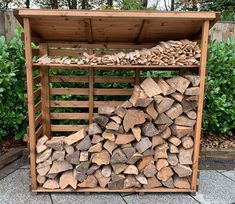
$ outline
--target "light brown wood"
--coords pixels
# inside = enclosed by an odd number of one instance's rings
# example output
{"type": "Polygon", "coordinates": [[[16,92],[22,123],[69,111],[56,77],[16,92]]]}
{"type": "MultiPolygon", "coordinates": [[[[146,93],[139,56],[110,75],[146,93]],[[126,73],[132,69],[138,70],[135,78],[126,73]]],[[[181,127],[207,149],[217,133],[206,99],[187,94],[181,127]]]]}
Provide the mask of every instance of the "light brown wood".
{"type": "Polygon", "coordinates": [[[36,112],[41,111],[41,101],[39,101],[36,105],[35,103],[34,109],[35,113],[38,113],[36,112]]]}
{"type": "Polygon", "coordinates": [[[30,23],[28,18],[24,18],[23,22],[24,24],[24,33],[25,33],[24,37],[25,45],[26,67],[27,87],[28,106],[29,126],[29,135],[28,133],[29,138],[30,158],[30,167],[31,185],[31,189],[34,190],[37,188],[36,173],[36,139],[35,126],[35,122],[34,117],[35,119],[34,104],[33,81],[32,57],[31,40],[31,30],[30,23]]]}
{"type": "MultiPolygon", "coordinates": [[[[68,94],[75,95],[89,95],[89,89],[87,88],[51,88],[50,90],[50,94],[55,95],[64,95],[68,94]]],[[[132,94],[132,89],[113,89],[99,88],[95,88],[94,91],[94,95],[125,95],[127,96],[132,94]]]]}
{"type": "Polygon", "coordinates": [[[194,190],[190,189],[181,189],[175,188],[173,189],[161,187],[157,188],[147,189],[141,189],[133,188],[117,190],[112,190],[105,188],[97,188],[99,187],[93,188],[79,188],[75,190],[71,188],[67,188],[62,190],[63,189],[53,189],[55,190],[46,189],[39,187],[38,189],[33,191],[34,192],[72,192],[99,192],[97,193],[104,192],[149,192],[147,193],[154,192],[168,193],[171,192],[195,192],[194,190]]]}
{"type": "Polygon", "coordinates": [[[50,116],[52,120],[60,120],[64,119],[69,120],[84,119],[87,119],[85,120],[89,119],[88,113],[50,113],[50,116]]]}
{"type": "MultiPolygon", "coordinates": [[[[90,67],[89,70],[89,124],[93,123],[92,122],[93,117],[94,105],[94,71],[92,67],[90,67]]],[[[89,54],[92,54],[94,50],[90,49],[88,51],[89,54]]],[[[92,41],[92,31],[90,31],[91,33],[91,43],[92,41]]],[[[89,25],[90,27],[91,30],[91,21],[89,25]]]]}
{"type": "Polygon", "coordinates": [[[199,151],[201,134],[202,116],[203,105],[204,95],[205,79],[206,69],[207,53],[208,41],[209,25],[210,25],[209,21],[204,21],[202,29],[201,49],[201,53],[200,72],[200,91],[198,103],[197,113],[197,117],[195,131],[194,144],[193,163],[193,168],[192,166],[193,171],[192,175],[191,188],[195,191],[196,191],[197,181],[198,170],[199,158],[199,151]]]}
{"type": "MultiPolygon", "coordinates": [[[[41,82],[41,101],[43,105],[41,108],[42,112],[42,119],[43,135],[47,135],[50,139],[51,135],[50,130],[50,103],[49,99],[50,95],[49,82],[49,68],[44,66],[40,68],[41,82]]],[[[47,55],[48,53],[48,47],[46,43],[40,43],[39,46],[39,54],[40,56],[47,55]]]]}
{"type": "MultiPolygon", "coordinates": [[[[210,22],[215,22],[217,18],[217,13],[189,12],[163,12],[141,11],[128,12],[124,11],[91,11],[41,10],[20,10],[14,12],[20,22],[24,21],[25,35],[25,49],[27,80],[29,115],[29,133],[32,186],[32,192],[142,192],[195,192],[197,183],[198,161],[202,114],[204,88],[205,82],[205,73],[208,30],[210,22]],[[102,96],[128,96],[132,95],[133,89],[110,88],[94,88],[94,83],[122,83],[139,84],[147,78],[139,76],[142,70],[152,70],[179,71],[182,75],[189,71],[193,71],[200,72],[201,79],[199,100],[198,105],[196,127],[194,141],[192,180],[190,189],[167,188],[139,189],[134,188],[119,190],[111,190],[107,188],[79,188],[75,190],[71,190],[71,188],[52,190],[37,188],[35,165],[35,146],[36,140],[46,132],[48,125],[53,135],[61,135],[80,130],[88,125],[80,125],[83,119],[85,123],[92,122],[94,108],[106,106],[115,106],[123,104],[123,101],[94,101],[94,96],[99,96],[98,99],[102,100],[102,96]],[[191,39],[198,34],[202,27],[202,55],[200,65],[174,66],[121,65],[92,65],[66,64],[48,64],[32,63],[32,55],[39,55],[48,54],[52,56],[82,56],[84,51],[91,54],[91,49],[103,48],[96,52],[97,56],[117,53],[126,48],[125,52],[132,52],[136,49],[151,48],[161,41],[176,40],[187,38],[191,39]],[[94,76],[95,70],[133,70],[136,75],[132,77],[108,76],[94,76]],[[87,71],[87,76],[68,75],[64,76],[58,75],[48,77],[48,69],[75,70],[83,69],[87,71]],[[85,101],[49,101],[49,95],[83,95],[90,98],[85,101]],[[79,86],[74,86],[74,88],[49,88],[49,83],[60,82],[79,83],[79,86]],[[49,112],[49,107],[70,108],[81,108],[81,111],[87,111],[78,113],[60,112],[49,112]],[[78,120],[77,125],[58,125],[56,120],[78,120]],[[32,51],[31,44],[32,40],[40,44],[40,48],[32,51]],[[34,91],[32,86],[39,83],[41,80],[41,87],[34,91]],[[89,84],[89,88],[79,88],[81,83],[89,84]],[[32,77],[37,73],[32,70],[40,70],[41,76],[32,77]],[[34,104],[35,98],[39,98],[41,95],[42,97],[38,103],[34,104]]],[[[163,48],[169,49],[163,45],[163,48]]],[[[172,131],[168,126],[168,130],[172,131]]]]}
{"type": "MultiPolygon", "coordinates": [[[[94,79],[94,83],[134,83],[135,78],[134,77],[130,77],[112,76],[96,76],[94,79]]],[[[77,82],[87,82],[88,84],[89,78],[88,80],[89,76],[64,76],[59,75],[55,76],[50,76],[50,82],[72,82],[70,83],[77,82]]]]}
{"type": "Polygon", "coordinates": [[[41,88],[39,88],[33,92],[34,98],[35,99],[40,96],[41,96],[41,88]]]}
{"type": "MultiPolygon", "coordinates": [[[[50,103],[52,108],[53,107],[69,107],[74,108],[72,107],[80,108],[84,108],[89,107],[89,102],[87,101],[52,101],[50,103]]],[[[115,107],[122,104],[124,102],[122,101],[94,101],[94,107],[97,107],[95,108],[102,106],[113,106],[115,107]]]]}
{"type": "Polygon", "coordinates": [[[72,132],[77,131],[84,127],[86,127],[86,125],[53,125],[52,123],[51,127],[51,131],[54,132],[72,132]]]}
{"type": "Polygon", "coordinates": [[[35,128],[36,128],[40,125],[42,124],[42,114],[39,114],[35,119],[35,128]]]}
{"type": "Polygon", "coordinates": [[[199,66],[197,65],[178,66],[174,65],[163,66],[157,65],[119,65],[87,65],[69,64],[47,64],[33,63],[34,68],[35,67],[40,66],[48,66],[52,68],[59,68],[68,69],[72,68],[77,69],[77,68],[82,69],[86,69],[90,67],[92,67],[98,69],[108,69],[110,70],[111,68],[118,69],[132,69],[136,68],[147,69],[160,69],[169,70],[174,69],[185,68],[190,69],[199,68],[199,66]]]}

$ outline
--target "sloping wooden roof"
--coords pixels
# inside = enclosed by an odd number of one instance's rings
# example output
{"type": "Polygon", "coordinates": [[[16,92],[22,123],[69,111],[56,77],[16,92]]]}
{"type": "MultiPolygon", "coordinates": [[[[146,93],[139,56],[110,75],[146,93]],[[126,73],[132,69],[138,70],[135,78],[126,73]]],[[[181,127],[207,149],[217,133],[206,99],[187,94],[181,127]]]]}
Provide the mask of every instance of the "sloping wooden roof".
{"type": "Polygon", "coordinates": [[[14,14],[22,26],[24,17],[30,19],[31,28],[34,35],[48,41],[70,41],[96,43],[103,42],[120,42],[143,43],[150,43],[162,40],[175,40],[194,37],[200,33],[203,21],[208,20],[213,24],[217,21],[219,14],[214,12],[169,12],[147,11],[98,11],[72,10],[21,9],[17,10],[14,10],[14,14]]]}

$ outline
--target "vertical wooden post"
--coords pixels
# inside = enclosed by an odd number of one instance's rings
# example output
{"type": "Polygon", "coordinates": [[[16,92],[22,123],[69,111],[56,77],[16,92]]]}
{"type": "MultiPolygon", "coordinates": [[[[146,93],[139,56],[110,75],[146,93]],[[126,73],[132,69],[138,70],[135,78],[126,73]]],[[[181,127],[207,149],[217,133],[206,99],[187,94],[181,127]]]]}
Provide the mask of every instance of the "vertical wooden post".
{"type": "MultiPolygon", "coordinates": [[[[41,108],[42,114],[42,133],[43,135],[47,135],[50,139],[51,137],[51,131],[50,112],[50,97],[49,78],[49,71],[48,67],[42,66],[41,68],[40,66],[41,84],[41,100],[42,104],[43,104],[41,108]]],[[[48,54],[48,47],[46,43],[40,43],[39,46],[39,55],[42,56],[46,54],[48,54]]]]}
{"type": "Polygon", "coordinates": [[[29,150],[30,156],[30,165],[31,185],[31,189],[34,190],[37,188],[36,175],[36,144],[35,123],[35,118],[34,105],[33,84],[33,75],[32,58],[31,37],[31,30],[29,18],[25,18],[23,19],[24,27],[24,32],[25,50],[26,66],[27,86],[28,109],[29,130],[29,146],[30,152],[29,150]]]}
{"type": "Polygon", "coordinates": [[[198,103],[197,116],[196,126],[195,128],[194,147],[193,164],[192,169],[193,167],[192,179],[191,186],[192,190],[196,191],[197,187],[197,183],[198,167],[199,160],[200,140],[201,135],[202,115],[203,107],[204,93],[205,81],[206,67],[207,55],[208,41],[209,25],[209,21],[204,21],[203,24],[202,30],[201,49],[201,57],[199,75],[200,73],[200,91],[198,103]]]}
{"type": "MultiPolygon", "coordinates": [[[[89,124],[93,123],[92,122],[94,109],[94,71],[93,67],[90,67],[89,70],[89,124]]],[[[91,50],[90,48],[88,51],[89,54],[92,54],[93,52],[92,48],[91,50]]]]}
{"type": "Polygon", "coordinates": [[[139,85],[140,83],[140,70],[141,69],[137,68],[135,70],[135,85],[139,85]]]}

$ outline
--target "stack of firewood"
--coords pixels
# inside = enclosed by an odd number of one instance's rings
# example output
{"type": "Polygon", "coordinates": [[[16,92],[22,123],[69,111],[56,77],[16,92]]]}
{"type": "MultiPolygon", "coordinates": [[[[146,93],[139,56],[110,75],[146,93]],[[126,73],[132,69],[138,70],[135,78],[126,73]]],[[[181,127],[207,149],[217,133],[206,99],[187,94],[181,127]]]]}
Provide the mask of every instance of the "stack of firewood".
{"type": "Polygon", "coordinates": [[[132,52],[127,53],[121,52],[115,54],[109,55],[105,55],[100,57],[95,55],[96,54],[90,55],[84,52],[82,59],[78,59],[65,57],[63,59],[53,58],[48,57],[50,56],[45,55],[38,59],[38,62],[42,64],[48,64],[53,63],[64,64],[99,65],[159,65],[163,66],[170,65],[176,65],[180,66],[187,65],[199,65],[200,55],[201,57],[201,51],[196,42],[194,42],[187,40],[182,40],[178,41],[169,41],[165,42],[161,41],[158,45],[149,49],[136,50],[132,52]]]}
{"type": "Polygon", "coordinates": [[[140,85],[135,87],[131,98],[120,106],[116,107],[100,107],[97,114],[93,118],[94,122],[87,127],[77,132],[66,137],[54,137],[49,140],[46,135],[38,139],[36,147],[37,153],[36,161],[37,165],[37,178],[38,184],[47,189],[64,189],[69,186],[73,188],[92,188],[99,187],[111,189],[117,189],[140,188],[148,189],[160,187],[175,188],[190,188],[190,180],[192,172],[192,159],[194,143],[193,134],[197,116],[196,110],[199,92],[199,87],[200,77],[193,75],[186,75],[183,77],[179,76],[167,79],[159,78],[156,82],[151,78],[145,79],[140,85]]]}

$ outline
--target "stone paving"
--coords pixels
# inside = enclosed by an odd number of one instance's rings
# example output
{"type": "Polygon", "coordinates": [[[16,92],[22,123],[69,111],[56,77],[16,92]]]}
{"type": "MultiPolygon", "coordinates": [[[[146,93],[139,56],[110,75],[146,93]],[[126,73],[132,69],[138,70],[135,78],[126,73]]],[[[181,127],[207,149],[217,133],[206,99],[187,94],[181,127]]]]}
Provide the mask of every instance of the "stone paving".
{"type": "Polygon", "coordinates": [[[85,195],[84,193],[42,193],[35,196],[31,195],[29,190],[28,165],[23,165],[22,161],[18,161],[18,166],[13,163],[11,167],[7,167],[12,171],[0,170],[0,204],[38,204],[89,204],[109,204],[110,202],[113,204],[192,204],[231,204],[235,203],[235,170],[226,171],[228,170],[200,170],[200,179],[199,190],[195,197],[189,194],[167,193],[168,194],[147,193],[141,196],[135,193],[93,193],[89,195],[85,195]]]}

